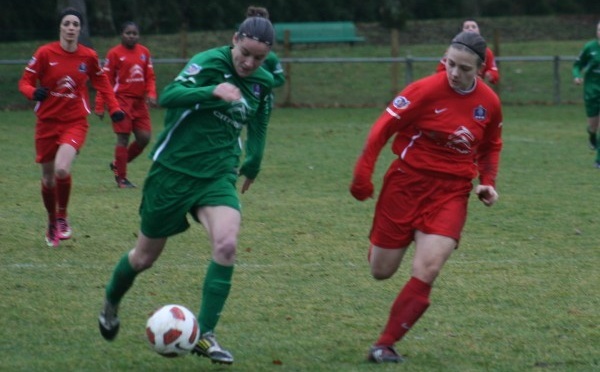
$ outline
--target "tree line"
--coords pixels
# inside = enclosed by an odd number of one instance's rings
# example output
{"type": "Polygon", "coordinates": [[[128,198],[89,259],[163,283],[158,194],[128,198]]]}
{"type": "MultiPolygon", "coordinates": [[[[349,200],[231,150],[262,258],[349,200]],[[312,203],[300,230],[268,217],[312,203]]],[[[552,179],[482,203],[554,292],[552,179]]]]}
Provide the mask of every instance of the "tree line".
{"type": "Polygon", "coordinates": [[[95,36],[113,36],[118,33],[121,23],[132,20],[139,24],[143,33],[166,34],[186,30],[191,31],[232,29],[243,20],[246,7],[250,5],[267,6],[274,22],[344,21],[365,22],[379,22],[389,27],[401,29],[407,20],[478,17],[541,15],[556,15],[597,14],[600,20],[600,0],[529,0],[525,1],[503,0],[383,0],[368,1],[360,0],[305,0],[301,1],[273,0],[242,1],[236,0],[88,0],[13,0],[4,3],[0,15],[0,41],[14,41],[56,38],[58,27],[57,13],[65,6],[72,6],[83,12],[87,21],[85,31],[95,36]]]}

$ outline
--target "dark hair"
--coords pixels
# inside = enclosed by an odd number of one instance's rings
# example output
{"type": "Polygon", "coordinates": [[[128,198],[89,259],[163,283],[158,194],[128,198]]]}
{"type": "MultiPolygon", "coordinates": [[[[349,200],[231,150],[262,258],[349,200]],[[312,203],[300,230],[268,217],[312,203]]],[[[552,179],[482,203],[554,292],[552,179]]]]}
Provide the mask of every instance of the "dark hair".
{"type": "Polygon", "coordinates": [[[127,27],[132,26],[139,30],[139,28],[137,24],[135,22],[131,21],[126,21],[121,24],[121,28],[120,29],[122,34],[124,32],[127,27]]]}
{"type": "Polygon", "coordinates": [[[248,37],[257,41],[262,42],[268,45],[268,46],[272,46],[274,41],[274,31],[273,27],[271,23],[267,18],[259,17],[247,17],[242,23],[239,27],[237,33],[239,38],[248,37]]]}
{"type": "Polygon", "coordinates": [[[487,45],[483,37],[477,33],[464,31],[458,34],[452,39],[451,46],[460,49],[467,50],[473,53],[478,56],[482,63],[484,62],[486,53],[487,45]]]}
{"type": "Polygon", "coordinates": [[[264,18],[269,19],[269,14],[268,10],[264,7],[262,7],[252,6],[252,5],[247,8],[246,13],[246,17],[260,17],[264,18]]]}
{"type": "Polygon", "coordinates": [[[59,13],[59,19],[58,17],[59,24],[62,23],[63,18],[68,15],[73,15],[77,17],[79,19],[80,25],[83,25],[83,17],[81,13],[77,10],[76,9],[71,7],[68,7],[64,9],[59,13]]]}

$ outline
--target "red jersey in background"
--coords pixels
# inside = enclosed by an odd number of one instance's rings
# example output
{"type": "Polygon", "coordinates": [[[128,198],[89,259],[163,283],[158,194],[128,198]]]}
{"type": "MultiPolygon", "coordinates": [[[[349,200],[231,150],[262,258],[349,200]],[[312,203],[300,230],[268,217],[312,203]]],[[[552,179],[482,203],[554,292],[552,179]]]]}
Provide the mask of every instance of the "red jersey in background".
{"type": "Polygon", "coordinates": [[[99,63],[98,57],[95,51],[79,43],[76,52],[67,52],[60,45],[59,41],[40,46],[26,67],[23,75],[18,84],[20,90],[27,98],[32,99],[39,80],[39,85],[49,89],[47,98],[36,105],[35,110],[38,120],[43,121],[47,120],[65,122],[82,120],[91,112],[89,105],[89,94],[87,86],[88,79],[108,105],[111,114],[120,109],[114,96],[111,92],[111,86],[99,63]]]}
{"type": "MultiPolygon", "coordinates": [[[[131,50],[120,44],[108,51],[103,68],[108,77],[116,96],[122,97],[141,98],[146,97],[156,99],[157,97],[155,79],[155,75],[150,54],[148,49],[142,45],[136,44],[131,50]]],[[[102,108],[104,103],[102,96],[96,96],[96,108],[102,108]]]]}

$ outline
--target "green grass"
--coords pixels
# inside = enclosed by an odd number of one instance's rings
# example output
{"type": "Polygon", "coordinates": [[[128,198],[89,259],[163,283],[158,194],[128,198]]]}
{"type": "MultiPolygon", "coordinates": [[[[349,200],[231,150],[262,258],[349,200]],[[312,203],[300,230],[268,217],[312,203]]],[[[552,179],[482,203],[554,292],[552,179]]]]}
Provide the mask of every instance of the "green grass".
{"type": "MultiPolygon", "coordinates": [[[[276,109],[272,120],[263,171],[248,193],[243,195],[244,217],[232,292],[217,330],[221,343],[235,354],[235,365],[225,368],[193,356],[176,359],[165,359],[151,352],[143,335],[147,314],[162,304],[179,303],[198,311],[201,283],[210,254],[206,236],[199,225],[170,240],[162,257],[151,270],[141,275],[121,305],[122,332],[112,344],[99,336],[96,317],[102,303],[103,289],[118,258],[134,244],[139,221],[137,213],[141,190],[117,190],[108,167],[115,137],[107,123],[93,119],[88,141],[73,168],[74,183],[70,208],[74,238],[51,250],[43,242],[45,216],[39,189],[40,167],[33,162],[33,113],[22,111],[0,115],[0,138],[3,145],[0,184],[4,197],[0,203],[0,237],[3,255],[0,264],[0,327],[3,337],[0,346],[0,370],[13,371],[376,371],[538,371],[591,371],[600,368],[598,349],[600,308],[598,183],[599,171],[593,168],[594,153],[586,149],[583,107],[572,105],[557,107],[505,106],[505,143],[498,182],[499,204],[487,209],[473,197],[463,239],[436,282],[429,310],[398,347],[409,359],[403,366],[372,366],[364,361],[366,350],[381,330],[393,299],[409,275],[411,254],[394,278],[380,283],[370,278],[366,260],[367,238],[374,202],[356,202],[347,191],[354,160],[379,109],[276,109]]],[[[130,179],[141,185],[150,162],[144,155],[130,166],[130,179]]],[[[377,186],[392,156],[388,148],[382,153],[374,179],[377,186]]],[[[156,132],[162,127],[163,110],[152,110],[156,132]]]]}

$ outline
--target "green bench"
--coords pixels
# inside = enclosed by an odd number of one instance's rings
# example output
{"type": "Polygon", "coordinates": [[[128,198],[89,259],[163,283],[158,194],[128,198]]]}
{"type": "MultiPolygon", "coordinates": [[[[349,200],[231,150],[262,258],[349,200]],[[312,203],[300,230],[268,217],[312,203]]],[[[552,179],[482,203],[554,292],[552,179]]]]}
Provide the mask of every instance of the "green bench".
{"type": "Polygon", "coordinates": [[[352,43],[365,41],[365,38],[357,35],[355,24],[353,22],[341,21],[336,22],[311,22],[289,23],[273,23],[275,31],[276,41],[285,45],[286,39],[286,33],[290,39],[286,41],[290,44],[311,43],[352,43]]]}

